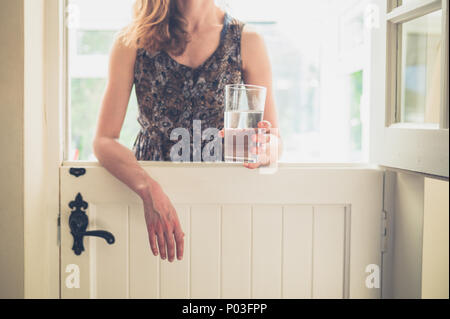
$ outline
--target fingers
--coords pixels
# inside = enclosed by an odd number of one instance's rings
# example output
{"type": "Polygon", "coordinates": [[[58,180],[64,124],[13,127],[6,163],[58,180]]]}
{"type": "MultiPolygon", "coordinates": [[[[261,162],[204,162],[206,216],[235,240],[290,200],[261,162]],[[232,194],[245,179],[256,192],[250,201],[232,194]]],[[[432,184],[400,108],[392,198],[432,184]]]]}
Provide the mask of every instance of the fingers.
{"type": "Polygon", "coordinates": [[[183,259],[184,249],[184,234],[182,231],[180,226],[178,226],[175,230],[174,235],[176,243],[176,247],[177,257],[178,260],[182,260],[183,259]]]}
{"type": "Polygon", "coordinates": [[[179,223],[177,221],[176,226],[174,231],[169,231],[165,233],[165,240],[167,248],[168,258],[168,262],[173,262],[175,258],[175,251],[178,260],[182,260],[183,259],[184,249],[184,234],[179,223]]]}
{"type": "Polygon", "coordinates": [[[167,246],[168,260],[169,262],[173,262],[175,255],[175,246],[173,232],[169,232],[171,231],[163,233],[165,234],[166,246],[167,246]]]}
{"type": "MultiPolygon", "coordinates": [[[[249,169],[256,169],[261,167],[261,166],[270,164],[270,148],[268,148],[269,142],[265,143],[262,143],[259,145],[255,147],[251,147],[250,149],[250,153],[257,156],[257,162],[255,163],[244,163],[244,167],[248,168],[249,169]]],[[[268,136],[267,140],[270,141],[270,136],[268,136]]]]}
{"type": "Polygon", "coordinates": [[[266,134],[256,134],[252,135],[252,141],[255,143],[269,143],[271,139],[271,135],[268,133],[266,134]]]}
{"type": "Polygon", "coordinates": [[[252,136],[252,142],[257,145],[250,148],[250,153],[257,156],[257,163],[244,163],[244,167],[251,169],[256,169],[262,166],[269,165],[272,161],[271,157],[272,153],[277,153],[273,151],[272,141],[276,142],[276,135],[273,140],[271,132],[272,126],[269,121],[262,121],[258,123],[258,133],[252,136]]]}
{"type": "MultiPolygon", "coordinates": [[[[255,129],[255,131],[258,131],[262,134],[258,134],[259,137],[253,137],[253,141],[256,142],[261,142],[265,141],[266,142],[270,141],[270,129],[272,128],[272,124],[268,121],[262,121],[258,123],[258,129],[255,129]]],[[[225,129],[223,129],[218,132],[218,136],[222,138],[226,137],[225,136],[225,129]]]]}
{"type": "Polygon", "coordinates": [[[151,202],[144,201],[144,210],[150,245],[152,252],[156,257],[159,254],[162,260],[168,259],[169,262],[173,262],[176,254],[179,260],[183,259],[184,247],[184,234],[180,225],[177,213],[171,202],[163,192],[155,192],[154,197],[151,202]]]}
{"type": "Polygon", "coordinates": [[[163,260],[165,260],[167,256],[166,250],[166,246],[165,241],[164,234],[162,230],[162,228],[157,234],[157,238],[160,255],[163,260]]]}
{"type": "Polygon", "coordinates": [[[262,121],[258,123],[258,128],[262,129],[266,129],[268,131],[265,133],[269,133],[269,132],[272,127],[272,124],[268,121],[262,121]]]}
{"type": "Polygon", "coordinates": [[[260,167],[261,167],[261,163],[244,163],[244,167],[248,168],[249,169],[256,169],[260,167]]]}
{"type": "Polygon", "coordinates": [[[173,262],[176,254],[178,260],[182,260],[184,252],[184,234],[179,225],[175,231],[164,231],[162,230],[155,234],[154,232],[149,234],[150,244],[152,252],[156,257],[158,254],[158,248],[161,257],[164,261],[167,258],[169,262],[173,262]]]}
{"type": "Polygon", "coordinates": [[[158,256],[158,250],[156,242],[157,241],[155,232],[153,231],[149,231],[149,237],[150,245],[152,252],[155,255],[153,256],[158,256]]]}
{"type": "Polygon", "coordinates": [[[251,154],[256,155],[266,155],[267,153],[267,147],[265,145],[261,145],[256,147],[251,147],[250,152],[251,154]]]}

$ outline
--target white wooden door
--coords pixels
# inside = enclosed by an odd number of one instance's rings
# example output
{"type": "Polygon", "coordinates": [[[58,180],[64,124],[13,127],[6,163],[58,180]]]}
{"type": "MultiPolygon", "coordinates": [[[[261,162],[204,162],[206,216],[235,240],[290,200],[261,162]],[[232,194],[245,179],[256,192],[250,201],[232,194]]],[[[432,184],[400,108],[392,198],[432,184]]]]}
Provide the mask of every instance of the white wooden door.
{"type": "Polygon", "coordinates": [[[98,165],[80,166],[86,169],[85,175],[77,177],[70,174],[70,162],[61,171],[61,298],[350,298],[380,298],[380,289],[366,286],[367,265],[381,265],[380,251],[383,171],[361,167],[311,168],[294,165],[282,165],[276,174],[264,175],[237,166],[205,164],[142,163],[148,172],[159,181],[176,206],[186,237],[186,251],[184,261],[169,263],[153,256],[150,250],[140,198],[98,165]],[[115,236],[115,243],[110,245],[102,238],[84,237],[85,250],[78,257],[72,249],[74,240],[69,228],[69,217],[74,208],[68,206],[79,194],[88,205],[80,208],[89,216],[88,230],[107,230],[115,236]],[[79,274],[79,289],[76,281],[79,274]]]}
{"type": "MultiPolygon", "coordinates": [[[[371,14],[378,23],[371,29],[369,45],[370,55],[369,79],[368,88],[370,104],[371,150],[370,162],[387,167],[416,172],[447,179],[449,178],[449,135],[448,116],[449,112],[448,83],[448,0],[421,0],[417,1],[379,0],[369,0],[374,6],[371,14]],[[430,52],[434,48],[438,53],[431,59],[432,63],[417,62],[408,69],[423,69],[425,74],[432,74],[434,78],[440,79],[431,81],[424,75],[411,76],[410,81],[417,81],[428,86],[428,101],[417,105],[422,108],[437,113],[432,121],[413,123],[401,118],[402,106],[400,102],[403,94],[401,84],[406,80],[406,49],[401,47],[405,45],[403,37],[404,24],[416,21],[433,13],[439,13],[442,18],[432,20],[439,32],[433,29],[434,36],[439,38],[438,45],[429,46],[430,52]]],[[[427,31],[423,27],[414,31],[414,37],[423,37],[427,35],[427,31]]],[[[424,47],[419,47],[414,50],[410,49],[411,54],[418,56],[424,52],[424,47]]]]}

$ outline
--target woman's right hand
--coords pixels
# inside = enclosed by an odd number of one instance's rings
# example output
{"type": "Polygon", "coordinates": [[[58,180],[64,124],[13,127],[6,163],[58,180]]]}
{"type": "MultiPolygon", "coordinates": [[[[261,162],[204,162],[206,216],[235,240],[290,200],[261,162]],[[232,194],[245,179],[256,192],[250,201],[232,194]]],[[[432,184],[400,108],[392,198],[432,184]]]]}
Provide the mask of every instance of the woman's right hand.
{"type": "Polygon", "coordinates": [[[158,183],[154,182],[149,189],[147,196],[143,196],[144,211],[151,249],[154,255],[157,256],[159,247],[159,254],[163,260],[168,258],[169,262],[173,262],[176,250],[177,259],[182,261],[184,249],[184,233],[182,230],[177,213],[170,200],[158,183]]]}

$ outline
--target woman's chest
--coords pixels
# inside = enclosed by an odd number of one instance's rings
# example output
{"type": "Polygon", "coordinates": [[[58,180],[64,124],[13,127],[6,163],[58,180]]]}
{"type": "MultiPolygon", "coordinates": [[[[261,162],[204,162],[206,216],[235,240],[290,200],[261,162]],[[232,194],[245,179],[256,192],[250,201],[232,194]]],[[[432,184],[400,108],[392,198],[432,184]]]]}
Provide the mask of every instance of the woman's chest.
{"type": "Polygon", "coordinates": [[[201,66],[219,50],[221,42],[220,35],[220,30],[218,29],[212,32],[196,34],[191,36],[189,41],[183,54],[179,56],[174,56],[170,55],[170,57],[178,63],[182,65],[186,66],[192,69],[196,69],[201,66]]]}

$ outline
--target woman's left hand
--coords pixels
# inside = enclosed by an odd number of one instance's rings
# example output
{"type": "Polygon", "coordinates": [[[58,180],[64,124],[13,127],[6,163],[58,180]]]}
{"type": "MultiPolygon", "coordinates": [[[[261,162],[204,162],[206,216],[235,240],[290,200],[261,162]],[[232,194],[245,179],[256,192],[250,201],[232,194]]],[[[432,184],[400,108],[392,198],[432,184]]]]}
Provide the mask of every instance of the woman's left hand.
{"type": "Polygon", "coordinates": [[[251,169],[255,169],[275,163],[278,161],[278,143],[276,143],[279,135],[271,133],[272,128],[272,124],[268,121],[262,121],[258,123],[258,134],[253,135],[252,140],[254,144],[249,150],[252,155],[257,155],[257,163],[244,163],[244,167],[251,169]]]}
{"type": "MultiPolygon", "coordinates": [[[[245,168],[251,169],[255,169],[259,168],[263,166],[268,166],[277,162],[279,150],[278,145],[279,138],[277,133],[273,131],[272,124],[268,121],[262,121],[258,123],[257,134],[252,135],[252,144],[248,152],[253,155],[257,155],[257,163],[250,163],[246,162],[243,164],[245,168]]],[[[219,135],[222,139],[225,136],[224,129],[219,132],[219,135]]]]}

